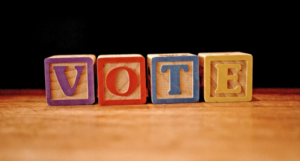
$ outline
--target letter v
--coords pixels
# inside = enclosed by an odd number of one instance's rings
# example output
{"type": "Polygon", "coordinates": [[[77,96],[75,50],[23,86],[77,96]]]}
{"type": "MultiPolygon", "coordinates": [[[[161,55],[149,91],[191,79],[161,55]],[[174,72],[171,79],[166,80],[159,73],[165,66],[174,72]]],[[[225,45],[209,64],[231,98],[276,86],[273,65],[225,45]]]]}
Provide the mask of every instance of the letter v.
{"type": "Polygon", "coordinates": [[[77,74],[76,77],[75,82],[72,88],[71,87],[65,74],[65,72],[66,66],[54,66],[53,68],[57,77],[57,79],[59,83],[62,90],[66,96],[72,96],[75,92],[75,90],[79,81],[82,71],[84,67],[85,66],[77,66],[73,67],[77,70],[77,74]]]}

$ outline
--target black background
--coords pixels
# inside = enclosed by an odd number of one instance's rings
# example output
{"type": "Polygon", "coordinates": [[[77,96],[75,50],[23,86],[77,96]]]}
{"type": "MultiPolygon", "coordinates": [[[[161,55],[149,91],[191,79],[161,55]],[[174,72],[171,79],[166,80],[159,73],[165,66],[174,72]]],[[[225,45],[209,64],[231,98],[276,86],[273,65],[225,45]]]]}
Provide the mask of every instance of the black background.
{"type": "Polygon", "coordinates": [[[298,58],[299,52],[300,24],[297,16],[291,12],[287,13],[288,8],[280,5],[244,2],[244,3],[213,2],[207,3],[186,1],[182,2],[166,1],[145,1],[107,0],[96,3],[83,2],[63,4],[59,3],[55,4],[45,2],[38,4],[34,3],[14,4],[7,6],[7,11],[2,14],[1,24],[2,53],[0,66],[1,72],[0,89],[45,89],[44,70],[44,59],[50,56],[60,54],[93,54],[97,56],[101,54],[116,54],[139,53],[145,56],[149,53],[168,53],[189,52],[195,54],[202,52],[213,52],[238,51],[253,54],[253,87],[286,87],[293,88],[300,87],[297,76],[300,62],[298,58]]]}

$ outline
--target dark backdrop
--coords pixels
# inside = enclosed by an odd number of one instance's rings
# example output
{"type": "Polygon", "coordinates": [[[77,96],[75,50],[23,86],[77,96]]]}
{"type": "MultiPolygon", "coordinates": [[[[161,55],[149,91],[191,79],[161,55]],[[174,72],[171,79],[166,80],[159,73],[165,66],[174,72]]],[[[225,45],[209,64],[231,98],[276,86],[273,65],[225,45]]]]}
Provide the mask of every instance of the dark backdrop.
{"type": "Polygon", "coordinates": [[[300,87],[298,81],[299,47],[300,25],[297,17],[292,14],[283,13],[284,7],[279,5],[275,7],[269,5],[248,3],[238,4],[226,2],[222,4],[215,2],[207,3],[163,1],[150,1],[106,0],[99,3],[91,3],[85,2],[65,4],[52,4],[44,2],[40,4],[24,4],[8,6],[8,11],[2,14],[1,37],[2,41],[1,46],[1,78],[0,89],[14,89],[25,88],[33,89],[37,88],[45,89],[43,60],[47,57],[59,54],[93,54],[97,56],[101,54],[114,54],[139,53],[145,56],[149,53],[163,53],[186,52],[197,54],[201,52],[212,52],[239,51],[252,54],[254,59],[253,80],[253,87],[300,87]]]}

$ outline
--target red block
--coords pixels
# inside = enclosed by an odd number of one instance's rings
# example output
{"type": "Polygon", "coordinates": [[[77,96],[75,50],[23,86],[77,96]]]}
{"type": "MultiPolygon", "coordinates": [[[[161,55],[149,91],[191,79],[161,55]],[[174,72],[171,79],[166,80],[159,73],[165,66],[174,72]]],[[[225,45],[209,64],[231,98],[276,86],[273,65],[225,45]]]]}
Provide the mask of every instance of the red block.
{"type": "Polygon", "coordinates": [[[98,96],[100,105],[114,105],[137,104],[142,104],[146,103],[147,91],[146,87],[145,60],[143,56],[139,54],[126,54],[122,55],[102,55],[98,56],[97,62],[98,74],[98,96]]]}

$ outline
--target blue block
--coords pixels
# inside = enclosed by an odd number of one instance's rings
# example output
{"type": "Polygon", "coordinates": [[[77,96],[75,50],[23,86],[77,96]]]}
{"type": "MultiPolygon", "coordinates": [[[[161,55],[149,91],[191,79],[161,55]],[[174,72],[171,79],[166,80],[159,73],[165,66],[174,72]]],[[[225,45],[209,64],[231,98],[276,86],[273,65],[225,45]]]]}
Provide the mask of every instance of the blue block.
{"type": "Polygon", "coordinates": [[[184,103],[195,102],[199,101],[199,60],[197,56],[192,55],[190,56],[171,56],[157,57],[153,57],[151,60],[151,90],[151,94],[152,102],[155,103],[184,103]],[[170,95],[180,95],[181,93],[180,89],[179,88],[180,83],[179,80],[180,75],[179,74],[179,70],[184,70],[182,71],[186,72],[189,70],[194,70],[193,71],[193,97],[187,98],[174,98],[158,99],[157,96],[157,84],[156,79],[157,81],[156,64],[158,62],[180,62],[182,61],[193,61],[193,67],[192,69],[188,69],[188,67],[186,64],[164,65],[158,70],[163,73],[167,71],[169,68],[170,72],[170,91],[167,93],[170,95]]]}

